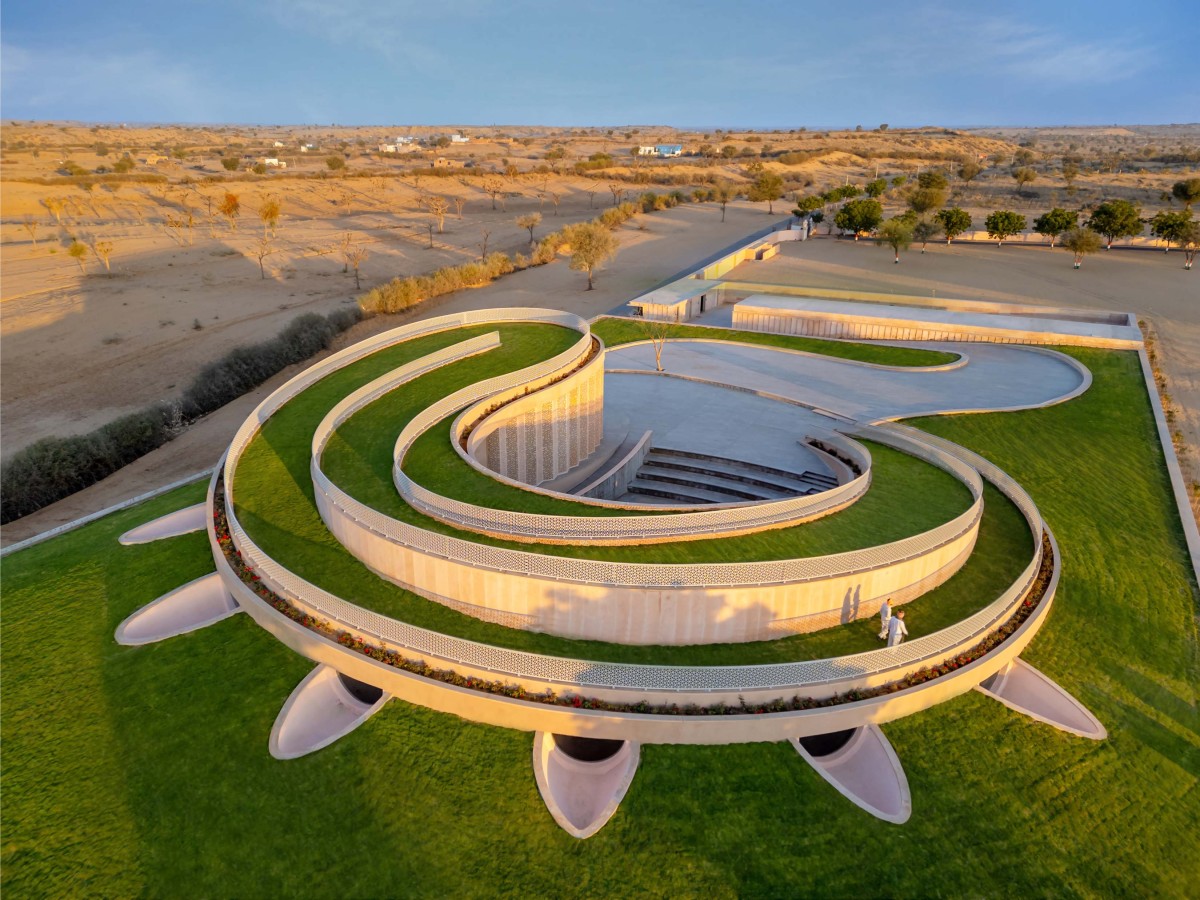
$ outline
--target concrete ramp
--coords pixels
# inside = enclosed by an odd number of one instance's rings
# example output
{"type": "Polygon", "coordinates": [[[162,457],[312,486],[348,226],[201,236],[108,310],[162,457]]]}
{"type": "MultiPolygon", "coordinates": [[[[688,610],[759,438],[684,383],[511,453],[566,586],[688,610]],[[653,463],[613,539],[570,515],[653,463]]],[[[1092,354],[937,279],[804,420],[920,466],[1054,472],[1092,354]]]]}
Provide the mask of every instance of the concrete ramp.
{"type": "Polygon", "coordinates": [[[596,833],[612,817],[628,789],[640,761],[640,744],[629,741],[604,741],[538,732],[534,738],[533,759],[535,779],[546,806],[557,823],[573,837],[584,839],[596,833]]]}
{"type": "Polygon", "coordinates": [[[322,664],[318,666],[303,679],[288,698],[274,723],[269,740],[270,754],[277,759],[290,759],[305,755],[327,746],[352,731],[372,716],[390,699],[390,695],[377,688],[343,676],[330,666],[322,664]]]}
{"type": "Polygon", "coordinates": [[[203,530],[207,524],[208,514],[207,503],[202,503],[173,512],[127,531],[118,538],[121,545],[138,545],[203,530]]]}
{"type": "Polygon", "coordinates": [[[903,769],[890,743],[876,724],[869,724],[848,731],[790,740],[794,747],[822,777],[856,805],[880,819],[896,824],[903,824],[911,816],[911,796],[903,769]]]}
{"type": "Polygon", "coordinates": [[[115,633],[117,643],[125,645],[143,645],[196,630],[231,616],[241,610],[222,583],[219,574],[213,572],[186,584],[160,597],[132,614],[119,625],[115,633]]]}
{"type": "Polygon", "coordinates": [[[1034,667],[1017,657],[1005,668],[979,685],[976,689],[1016,711],[1063,731],[1093,740],[1101,740],[1107,737],[1107,730],[1092,713],[1070,694],[1034,667]]]}

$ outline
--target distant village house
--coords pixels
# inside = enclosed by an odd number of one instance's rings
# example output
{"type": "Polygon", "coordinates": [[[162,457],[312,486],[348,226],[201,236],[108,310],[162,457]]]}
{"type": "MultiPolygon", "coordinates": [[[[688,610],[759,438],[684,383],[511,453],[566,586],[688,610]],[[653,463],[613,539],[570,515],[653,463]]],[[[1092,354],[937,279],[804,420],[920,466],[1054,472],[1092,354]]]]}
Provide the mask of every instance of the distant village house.
{"type": "Polygon", "coordinates": [[[654,151],[656,155],[662,158],[673,157],[681,157],[683,149],[681,144],[663,144],[655,146],[654,151]]]}

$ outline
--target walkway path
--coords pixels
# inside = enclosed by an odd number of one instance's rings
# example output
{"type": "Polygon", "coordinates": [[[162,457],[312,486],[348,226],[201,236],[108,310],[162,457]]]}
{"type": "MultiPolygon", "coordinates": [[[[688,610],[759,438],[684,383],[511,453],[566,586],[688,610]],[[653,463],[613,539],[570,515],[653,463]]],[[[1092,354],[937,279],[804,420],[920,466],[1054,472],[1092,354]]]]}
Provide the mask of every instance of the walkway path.
{"type": "MultiPolygon", "coordinates": [[[[949,411],[1013,408],[1040,405],[1064,397],[1082,385],[1082,374],[1060,354],[1021,347],[978,344],[938,343],[936,348],[968,355],[968,364],[956,368],[928,370],[897,370],[798,353],[781,353],[768,348],[710,342],[669,342],[663,353],[665,371],[776,394],[862,420],[905,417],[949,411]]],[[[644,344],[609,349],[606,368],[653,370],[655,365],[652,346],[644,344]]]]}

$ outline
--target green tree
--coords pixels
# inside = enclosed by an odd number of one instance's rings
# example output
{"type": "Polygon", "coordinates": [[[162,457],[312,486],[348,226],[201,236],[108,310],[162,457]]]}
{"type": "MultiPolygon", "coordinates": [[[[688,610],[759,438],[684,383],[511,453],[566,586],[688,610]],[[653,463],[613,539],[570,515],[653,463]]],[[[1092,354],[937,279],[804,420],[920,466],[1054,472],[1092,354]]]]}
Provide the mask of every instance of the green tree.
{"type": "Polygon", "coordinates": [[[935,239],[943,230],[942,226],[936,219],[932,220],[922,219],[913,225],[912,232],[913,240],[921,243],[921,251],[923,255],[926,251],[926,246],[929,241],[935,239]]]}
{"type": "Polygon", "coordinates": [[[228,171],[235,171],[239,168],[240,162],[238,158],[222,158],[221,161],[222,166],[228,171]]]}
{"type": "Polygon", "coordinates": [[[1090,228],[1082,227],[1074,227],[1063,235],[1061,245],[1074,255],[1074,268],[1079,270],[1085,255],[1097,252],[1100,248],[1102,243],[1100,236],[1090,228]]]}
{"type": "Polygon", "coordinates": [[[865,184],[865,191],[869,198],[877,198],[883,194],[887,188],[887,181],[883,178],[877,178],[865,184]]]}
{"type": "Polygon", "coordinates": [[[970,215],[959,206],[940,210],[934,218],[940,225],[947,238],[947,246],[956,237],[971,228],[973,223],[970,215]]]}
{"type": "Polygon", "coordinates": [[[773,203],[783,195],[784,182],[781,176],[775,173],[763,171],[753,182],[748,193],[748,198],[754,202],[769,202],[768,214],[773,214],[773,203]]]}
{"type": "Polygon", "coordinates": [[[343,156],[331,155],[325,158],[326,164],[330,170],[335,171],[344,169],[346,164],[343,156]]]}
{"type": "Polygon", "coordinates": [[[1185,259],[1185,263],[1184,268],[1188,270],[1192,269],[1197,251],[1200,247],[1200,222],[1191,221],[1187,230],[1180,238],[1180,243],[1184,253],[1185,259]]]}
{"type": "Polygon", "coordinates": [[[1088,227],[1107,238],[1106,249],[1110,249],[1114,240],[1124,237],[1132,237],[1141,233],[1143,226],[1140,207],[1129,200],[1106,200],[1096,208],[1087,222],[1088,227]]]}
{"type": "Polygon", "coordinates": [[[1022,193],[1025,186],[1036,180],[1037,176],[1036,171],[1029,167],[1022,166],[1013,170],[1011,174],[1017,185],[1017,190],[1018,194],[1022,193]]]}
{"type": "Polygon", "coordinates": [[[592,222],[586,222],[569,226],[562,231],[563,238],[570,246],[570,260],[569,267],[573,270],[586,272],[588,277],[588,291],[594,289],[594,271],[617,253],[618,241],[614,233],[602,225],[592,222]]]}
{"type": "Polygon", "coordinates": [[[975,179],[983,170],[981,166],[975,160],[969,159],[965,159],[961,164],[958,172],[959,176],[965,183],[969,183],[975,179]]]}
{"type": "Polygon", "coordinates": [[[1175,183],[1172,187],[1171,193],[1173,197],[1184,203],[1186,208],[1190,209],[1193,204],[1200,200],[1200,178],[1192,178],[1187,180],[1175,183]]]}
{"type": "Polygon", "coordinates": [[[946,191],[949,187],[948,180],[945,174],[938,170],[933,170],[921,173],[917,177],[918,188],[926,190],[946,191]]]}
{"type": "Polygon", "coordinates": [[[882,243],[891,247],[895,255],[894,261],[897,265],[900,261],[900,251],[909,247],[913,240],[914,226],[901,218],[897,217],[884,221],[878,229],[878,236],[882,243]]]}
{"type": "Polygon", "coordinates": [[[77,240],[73,240],[68,249],[68,255],[75,259],[79,265],[82,273],[86,273],[86,262],[88,251],[87,246],[77,240]]]}
{"type": "Polygon", "coordinates": [[[731,159],[737,155],[738,151],[735,145],[731,144],[727,144],[721,147],[720,154],[724,159],[731,159]]]}
{"type": "Polygon", "coordinates": [[[945,203],[945,193],[943,189],[933,188],[918,188],[911,193],[908,198],[908,207],[918,216],[923,215],[939,208],[945,203]]]}
{"type": "Polygon", "coordinates": [[[998,210],[989,214],[984,221],[988,236],[996,239],[1000,247],[1005,239],[1022,232],[1026,226],[1026,218],[1011,210],[998,210]]]}
{"type": "Polygon", "coordinates": [[[1078,212],[1055,207],[1034,220],[1033,227],[1034,232],[1050,237],[1050,245],[1052,249],[1058,235],[1076,227],[1078,223],[1078,212]]]}
{"type": "Polygon", "coordinates": [[[844,204],[834,217],[834,224],[844,232],[853,232],[856,242],[861,234],[868,234],[876,229],[883,220],[883,210],[879,201],[872,199],[854,199],[844,204]]]}
{"type": "Polygon", "coordinates": [[[268,197],[259,208],[258,213],[264,227],[264,237],[269,229],[272,235],[275,233],[281,213],[281,203],[276,197],[268,197]]]}
{"type": "Polygon", "coordinates": [[[529,240],[531,247],[534,242],[534,229],[541,223],[542,218],[540,213],[535,212],[527,215],[518,217],[515,221],[519,227],[527,229],[529,233],[529,240]]]}
{"type": "Polygon", "coordinates": [[[796,207],[793,212],[798,216],[803,216],[816,211],[823,209],[825,202],[821,197],[812,195],[800,196],[796,198],[796,207]]]}
{"type": "Polygon", "coordinates": [[[716,202],[720,204],[722,215],[721,221],[725,222],[726,209],[727,203],[737,198],[738,194],[737,190],[731,182],[722,180],[717,182],[712,191],[712,199],[716,202]]]}
{"type": "Polygon", "coordinates": [[[132,158],[125,156],[115,162],[113,167],[113,171],[118,174],[124,174],[133,170],[135,164],[132,158]]]}
{"type": "Polygon", "coordinates": [[[240,214],[240,201],[238,196],[227,191],[218,207],[218,211],[228,220],[231,230],[237,231],[237,219],[240,214]]]}
{"type": "Polygon", "coordinates": [[[1192,224],[1192,216],[1190,210],[1183,211],[1160,211],[1150,221],[1150,230],[1154,236],[1165,241],[1166,246],[1163,252],[1168,252],[1172,243],[1180,243],[1187,234],[1192,224]]]}
{"type": "Polygon", "coordinates": [[[1073,194],[1076,190],[1074,183],[1080,172],[1079,166],[1074,161],[1068,160],[1064,160],[1061,170],[1062,177],[1067,186],[1068,193],[1073,194]]]}

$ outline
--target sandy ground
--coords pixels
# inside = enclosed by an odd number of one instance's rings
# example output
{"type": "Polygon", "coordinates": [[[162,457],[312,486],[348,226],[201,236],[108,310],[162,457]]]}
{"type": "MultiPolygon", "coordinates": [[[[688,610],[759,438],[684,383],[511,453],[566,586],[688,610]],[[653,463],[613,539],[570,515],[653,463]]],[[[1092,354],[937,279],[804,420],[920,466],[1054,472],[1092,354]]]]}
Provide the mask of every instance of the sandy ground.
{"type": "Polygon", "coordinates": [[[433,185],[442,196],[466,200],[461,220],[452,205],[432,249],[426,223],[434,221],[420,206],[430,179],[423,179],[421,190],[398,180],[367,179],[352,182],[294,182],[282,200],[283,212],[261,273],[254,249],[266,232],[256,212],[272,193],[271,186],[235,186],[243,210],[236,229],[206,216],[207,201],[224,195],[225,187],[173,188],[167,194],[138,186],[124,188],[117,194],[75,198],[62,226],[42,225],[35,242],[21,224],[24,209],[60,191],[27,184],[4,192],[3,301],[0,319],[0,396],[3,402],[4,456],[44,436],[82,433],[156,400],[177,395],[204,365],[232,346],[268,339],[301,312],[325,313],[353,303],[359,292],[338,248],[345,235],[369,252],[359,268],[363,290],[399,275],[413,274],[478,258],[486,231],[489,250],[527,251],[529,233],[515,224],[517,216],[539,211],[544,217],[534,236],[597,215],[609,195],[588,198],[581,184],[564,193],[557,215],[532,184],[514,182],[505,209],[492,210],[489,196],[454,179],[433,185]],[[110,273],[94,255],[84,271],[64,250],[73,235],[87,244],[100,239],[113,244],[110,273]],[[182,217],[181,208],[194,211],[194,227],[173,229],[164,224],[167,216],[182,217]],[[342,204],[344,191],[355,192],[348,205],[342,204]]]}
{"type": "MultiPolygon", "coordinates": [[[[563,309],[588,317],[604,313],[777,219],[766,215],[760,204],[730,204],[724,224],[717,206],[689,205],[643,217],[620,229],[621,250],[616,260],[598,275],[595,290],[587,292],[585,276],[568,268],[565,261],[516,273],[484,288],[461,292],[425,305],[414,315],[377,317],[359,324],[340,338],[335,349],[409,321],[466,310],[494,307],[527,306],[563,309]]],[[[295,369],[282,372],[264,385],[192,426],[185,434],[97,484],[1,529],[3,543],[15,542],[214,465],[240,423],[263,397],[293,374],[295,369]]],[[[6,446],[9,440],[10,400],[34,423],[51,416],[58,401],[87,414],[88,402],[106,406],[109,419],[115,406],[128,400],[110,385],[129,384],[139,398],[135,406],[175,393],[166,386],[182,382],[207,360],[202,354],[185,357],[147,340],[161,369],[135,358],[127,362],[130,372],[120,372],[111,360],[108,372],[98,365],[87,381],[76,372],[54,372],[55,390],[44,389],[36,400],[26,400],[5,375],[4,426],[6,446]]],[[[231,344],[272,335],[295,311],[289,311],[276,323],[248,335],[248,327],[227,329],[225,339],[211,344],[211,355],[218,355],[231,344]]],[[[80,357],[95,351],[96,343],[82,330],[80,357]]],[[[28,376],[34,389],[39,389],[35,371],[28,376]]],[[[251,296],[257,280],[244,289],[251,296]]],[[[5,365],[10,362],[5,337],[5,365]]],[[[155,309],[147,298],[147,312],[155,309]]],[[[36,366],[37,354],[28,356],[36,366]]],[[[144,329],[154,336],[153,326],[144,329]]],[[[334,306],[342,299],[330,298],[334,306]]]]}

